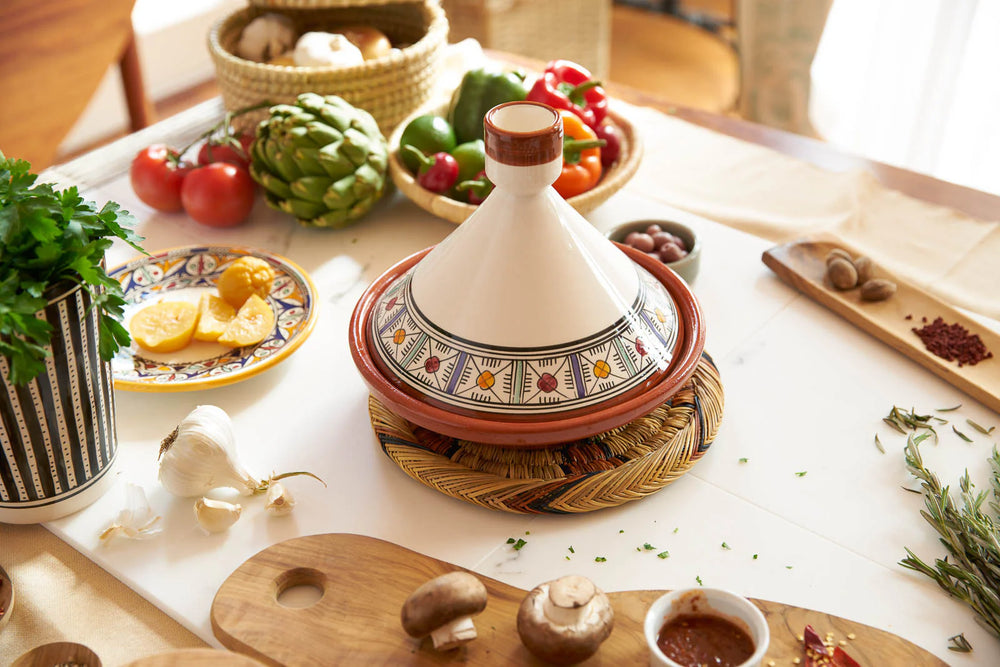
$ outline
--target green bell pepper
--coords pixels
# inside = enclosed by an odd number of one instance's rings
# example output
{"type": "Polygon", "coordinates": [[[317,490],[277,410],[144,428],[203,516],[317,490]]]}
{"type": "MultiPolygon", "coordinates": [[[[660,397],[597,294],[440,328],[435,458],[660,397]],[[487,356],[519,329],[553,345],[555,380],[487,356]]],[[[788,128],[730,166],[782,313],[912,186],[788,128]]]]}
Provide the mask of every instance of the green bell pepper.
{"type": "Polygon", "coordinates": [[[496,105],[506,102],[524,100],[527,96],[527,90],[524,84],[524,74],[485,69],[474,69],[465,73],[461,84],[452,97],[448,115],[448,119],[455,131],[456,140],[460,144],[484,137],[483,120],[487,112],[496,105]]]}

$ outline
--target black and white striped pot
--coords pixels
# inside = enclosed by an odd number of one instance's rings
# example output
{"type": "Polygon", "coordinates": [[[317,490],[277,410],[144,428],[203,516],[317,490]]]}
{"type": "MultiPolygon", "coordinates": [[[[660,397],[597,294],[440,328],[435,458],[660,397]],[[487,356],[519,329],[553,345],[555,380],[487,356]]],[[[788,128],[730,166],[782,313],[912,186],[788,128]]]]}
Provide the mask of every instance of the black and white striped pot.
{"type": "Polygon", "coordinates": [[[0,393],[0,523],[36,523],[52,520],[79,510],[97,499],[111,483],[117,451],[113,382],[110,365],[100,359],[98,311],[89,309],[91,297],[85,289],[68,282],[53,287],[51,299],[44,310],[44,317],[54,329],[45,371],[25,385],[15,386],[8,381],[9,368],[7,360],[0,355],[0,373],[3,379],[3,389],[0,393]]]}

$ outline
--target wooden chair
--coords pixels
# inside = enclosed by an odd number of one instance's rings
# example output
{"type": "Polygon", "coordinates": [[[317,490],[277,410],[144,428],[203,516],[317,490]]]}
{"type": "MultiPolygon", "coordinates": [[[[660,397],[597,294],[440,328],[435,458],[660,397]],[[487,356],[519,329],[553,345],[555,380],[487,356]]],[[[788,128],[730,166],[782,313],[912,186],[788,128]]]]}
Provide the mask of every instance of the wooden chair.
{"type": "Polygon", "coordinates": [[[134,0],[3,0],[0,4],[0,138],[0,150],[7,156],[30,160],[35,172],[53,163],[60,144],[86,107],[110,65],[117,63],[121,71],[132,131],[147,126],[152,120],[152,110],[145,94],[132,28],[131,15],[134,0]]]}

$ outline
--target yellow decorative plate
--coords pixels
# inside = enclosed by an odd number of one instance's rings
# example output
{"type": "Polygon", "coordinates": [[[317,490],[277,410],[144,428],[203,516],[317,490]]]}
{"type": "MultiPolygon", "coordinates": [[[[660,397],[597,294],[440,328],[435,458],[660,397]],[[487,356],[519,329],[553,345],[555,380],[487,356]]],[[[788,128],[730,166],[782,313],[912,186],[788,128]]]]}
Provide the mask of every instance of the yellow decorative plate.
{"type": "Polygon", "coordinates": [[[212,388],[237,382],[262,372],[290,356],[306,339],[313,329],[317,316],[315,286],[303,270],[288,259],[259,250],[233,247],[192,246],[168,250],[132,261],[111,271],[110,275],[121,284],[126,302],[123,324],[128,328],[132,316],[144,307],[160,301],[190,301],[196,304],[204,292],[217,293],[215,285],[222,272],[234,261],[245,256],[257,257],[269,263],[275,272],[275,280],[267,299],[275,314],[275,328],[260,344],[240,348],[230,348],[214,342],[193,341],[181,351],[166,353],[154,353],[139,347],[134,341],[130,347],[121,349],[111,363],[115,388],[124,390],[150,392],[177,392],[212,388]]]}

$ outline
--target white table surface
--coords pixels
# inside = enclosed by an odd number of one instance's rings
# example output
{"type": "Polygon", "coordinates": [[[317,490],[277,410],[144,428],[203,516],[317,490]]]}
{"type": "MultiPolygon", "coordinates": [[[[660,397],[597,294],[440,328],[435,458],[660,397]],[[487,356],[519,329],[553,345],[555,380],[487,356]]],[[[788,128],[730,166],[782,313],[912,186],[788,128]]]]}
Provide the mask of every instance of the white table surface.
{"type": "MultiPolygon", "coordinates": [[[[367,417],[367,391],[351,361],[347,340],[348,318],[362,289],[392,263],[443,238],[455,227],[424,212],[396,193],[356,226],[340,231],[309,230],[258,203],[248,224],[227,231],[202,227],[185,216],[155,213],[137,201],[124,176],[91,188],[86,194],[100,203],[112,198],[137,214],[148,251],[196,243],[253,246],[286,256],[310,273],[318,288],[319,320],[310,338],[292,356],[268,372],[233,385],[192,393],[116,393],[120,460],[116,486],[91,507],[47,527],[207,641],[216,645],[208,620],[212,596],[230,572],[258,550],[291,537],[326,532],[358,533],[381,538],[525,589],[567,573],[585,574],[606,590],[665,589],[704,585],[831,613],[896,633],[956,665],[1000,665],[1000,643],[978,626],[972,612],[940,591],[934,583],[897,565],[907,545],[927,561],[944,554],[935,534],[919,515],[923,497],[900,489],[908,480],[902,453],[904,438],[881,422],[893,404],[924,411],[963,403],[956,416],[992,426],[1000,418],[927,371],[781,283],[759,260],[768,242],[666,207],[628,188],[588,217],[601,229],[625,220],[664,217],[689,222],[703,237],[702,271],[693,286],[707,318],[707,348],[719,366],[726,392],[725,416],[716,440],[704,458],[682,479],[650,497],[615,508],[576,516],[529,516],[493,512],[446,496],[410,479],[381,452],[367,417]],[[232,416],[242,459],[253,473],[308,469],[326,480],[327,488],[305,477],[288,481],[300,504],[287,519],[267,516],[261,499],[243,499],[244,516],[227,534],[204,535],[195,525],[190,500],[172,497],[155,481],[158,443],[198,404],[217,404],[232,416]],[[163,521],[164,532],[152,540],[99,543],[98,536],[122,507],[125,482],[140,484],[163,521]],[[976,651],[961,655],[947,650],[947,638],[963,632],[976,651]],[[523,537],[528,543],[518,552],[505,543],[509,537],[523,537]],[[882,455],[872,443],[876,432],[887,450],[882,455]],[[648,541],[657,550],[637,552],[648,541]]],[[[992,440],[965,427],[974,444],[965,443],[945,427],[938,445],[922,445],[926,464],[954,487],[963,468],[984,483],[992,440]]],[[[135,254],[121,243],[109,253],[112,267],[135,254]]]]}

